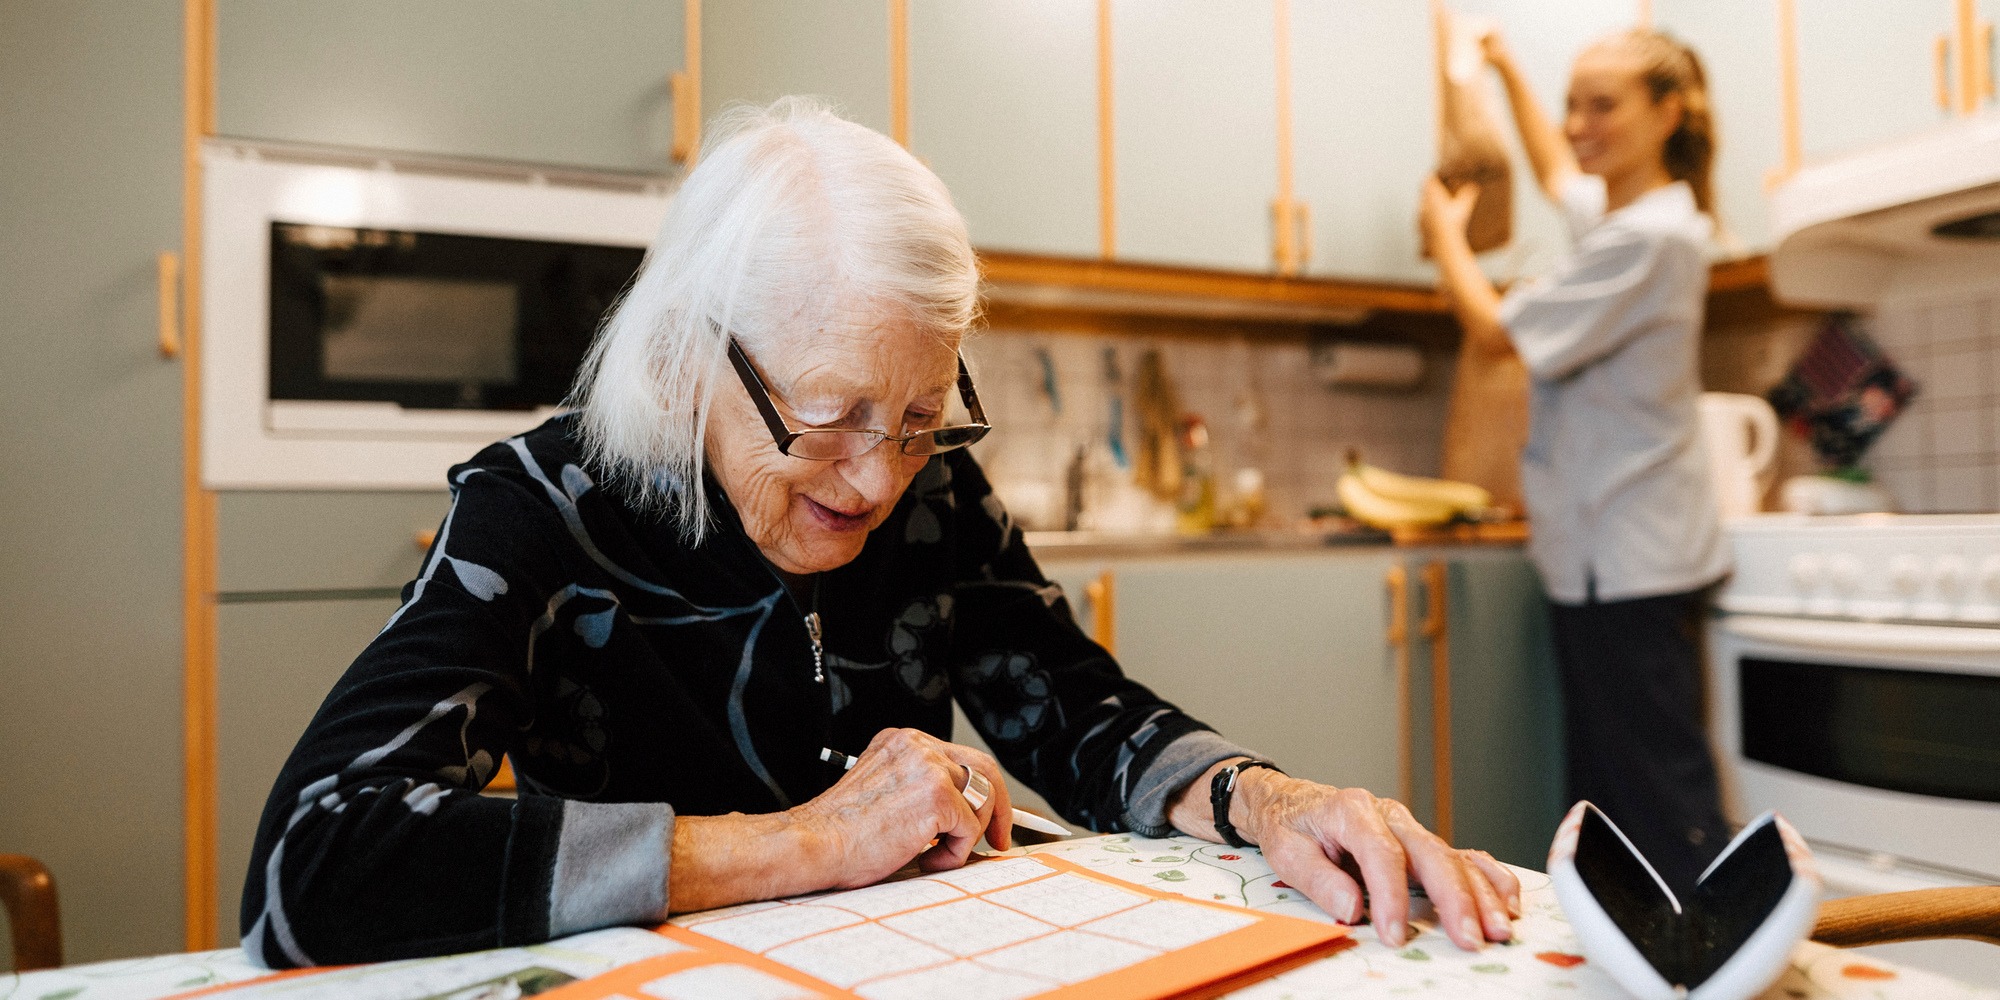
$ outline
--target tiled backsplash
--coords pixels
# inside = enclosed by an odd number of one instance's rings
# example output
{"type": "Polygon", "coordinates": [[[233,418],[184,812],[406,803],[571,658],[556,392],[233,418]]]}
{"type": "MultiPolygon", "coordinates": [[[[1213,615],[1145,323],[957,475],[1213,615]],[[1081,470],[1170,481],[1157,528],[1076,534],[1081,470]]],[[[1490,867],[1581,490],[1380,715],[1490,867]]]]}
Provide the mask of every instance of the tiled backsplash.
{"type": "MultiPolygon", "coordinates": [[[[1311,507],[1333,503],[1346,449],[1356,447],[1372,463],[1412,474],[1437,475],[1452,356],[1440,347],[1425,347],[1425,374],[1417,388],[1400,391],[1335,389],[1319,384],[1312,370],[1305,339],[1136,337],[995,328],[969,339],[965,352],[977,378],[982,402],[996,429],[976,450],[1004,496],[1024,482],[1035,483],[1027,495],[1062,491],[1067,467],[1078,447],[1106,436],[1111,395],[1106,380],[1105,351],[1111,350],[1127,396],[1124,418],[1126,448],[1136,446],[1136,416],[1129,400],[1142,353],[1156,347],[1177,388],[1182,410],[1203,416],[1212,434],[1217,483],[1227,485],[1238,467],[1255,464],[1264,470],[1269,505],[1262,525],[1281,528],[1302,518],[1311,507]],[[1050,401],[1039,350],[1049,356],[1060,412],[1050,401]],[[1253,407],[1262,409],[1264,429],[1261,435],[1244,430],[1255,418],[1253,407]]],[[[1027,504],[1014,504],[1017,515],[1032,515],[1027,504]]]]}
{"type": "Polygon", "coordinates": [[[1983,296],[1885,306],[1866,326],[1893,362],[1918,384],[1917,393],[1909,406],[1864,456],[1862,461],[1909,513],[1986,512],[2000,510],[2000,291],[1983,296]]]}

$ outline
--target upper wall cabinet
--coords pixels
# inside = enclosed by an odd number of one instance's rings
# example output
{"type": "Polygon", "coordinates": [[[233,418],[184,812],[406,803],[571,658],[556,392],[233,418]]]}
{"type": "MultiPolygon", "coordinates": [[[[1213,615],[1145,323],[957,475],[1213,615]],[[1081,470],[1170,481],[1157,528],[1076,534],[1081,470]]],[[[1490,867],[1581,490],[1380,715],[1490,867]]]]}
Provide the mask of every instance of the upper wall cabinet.
{"type": "Polygon", "coordinates": [[[975,245],[983,249],[1093,258],[1100,254],[1099,141],[1097,97],[1097,25],[1094,5],[1073,0],[1028,0],[1000,5],[984,0],[922,0],[909,6],[909,147],[945,181],[966,219],[975,245]]]}
{"type": "Polygon", "coordinates": [[[344,0],[218,0],[217,116],[219,133],[231,136],[655,173],[669,171],[673,113],[669,76],[684,62],[682,4],[657,0],[574,0],[560,5],[533,0],[344,0]]]}
{"type": "Polygon", "coordinates": [[[1948,120],[1953,112],[1948,105],[1956,91],[1958,2],[1945,0],[1798,0],[1796,10],[1801,143],[1807,159],[1837,154],[1916,132],[1948,120]],[[1939,47],[1941,38],[1948,45],[1940,82],[1939,47]]]}
{"type": "Polygon", "coordinates": [[[1431,16],[1427,5],[1409,0],[1354,0],[1337,4],[1301,2],[1290,4],[1289,37],[1293,154],[1294,200],[1306,207],[1295,221],[1307,234],[1298,247],[1304,273],[1311,276],[1433,283],[1436,269],[1421,259],[1417,226],[1419,189],[1424,175],[1436,166],[1436,87],[1431,44],[1431,16]]]}
{"type": "Polygon", "coordinates": [[[1123,260],[1265,272],[1273,269],[1271,208],[1278,170],[1276,104],[1276,23],[1272,0],[1246,0],[1219,5],[1209,0],[1112,0],[1116,256],[1123,260]]]}
{"type": "Polygon", "coordinates": [[[1744,3],[1739,0],[1653,0],[1654,24],[1692,47],[1701,59],[1709,82],[1718,140],[1714,179],[1721,248],[1729,257],[1759,253],[1770,249],[1767,181],[1784,161],[1777,5],[1772,1],[1744,3]]]}
{"type": "Polygon", "coordinates": [[[764,104],[785,95],[810,95],[830,100],[843,116],[887,134],[891,127],[887,4],[879,0],[731,0],[703,5],[702,14],[703,106],[706,121],[734,102],[764,104]]]}

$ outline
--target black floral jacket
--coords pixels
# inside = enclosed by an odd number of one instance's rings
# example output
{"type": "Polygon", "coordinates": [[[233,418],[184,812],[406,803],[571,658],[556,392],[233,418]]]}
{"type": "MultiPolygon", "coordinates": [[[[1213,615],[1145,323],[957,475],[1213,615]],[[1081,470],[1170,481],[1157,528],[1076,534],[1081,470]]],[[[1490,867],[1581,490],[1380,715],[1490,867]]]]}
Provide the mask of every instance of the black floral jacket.
{"type": "Polygon", "coordinates": [[[581,459],[573,415],[486,449],[449,473],[454,501],[417,579],[404,587],[402,604],[332,690],[280,774],[261,820],[241,913],[245,950],[270,966],[365,961],[528,943],[608,924],[662,919],[673,816],[776,811],[821,794],[841,773],[819,759],[822,747],[856,754],[884,727],[914,727],[949,739],[953,695],[1006,767],[1079,825],[1164,833],[1166,796],[1215,761],[1242,752],[1123,675],[1104,650],[1080,631],[1060,590],[1043,577],[973,458],[963,451],[933,458],[853,563],[822,575],[808,600],[794,600],[747,538],[726,497],[710,483],[719,528],[697,547],[681,544],[672,526],[636,512],[581,459]],[[522,793],[514,800],[481,795],[504,753],[513,763],[522,793]],[[803,604],[816,605],[823,622],[824,680],[817,680],[803,604]]]}

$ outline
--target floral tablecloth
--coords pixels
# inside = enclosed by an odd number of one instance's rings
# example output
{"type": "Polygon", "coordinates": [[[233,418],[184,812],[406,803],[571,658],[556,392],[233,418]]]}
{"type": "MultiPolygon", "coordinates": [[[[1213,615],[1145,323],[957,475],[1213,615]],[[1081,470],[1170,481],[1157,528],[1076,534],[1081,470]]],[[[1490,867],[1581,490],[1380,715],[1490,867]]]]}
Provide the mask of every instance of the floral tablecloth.
{"type": "MultiPolygon", "coordinates": [[[[1420,903],[1412,940],[1402,949],[1385,948],[1366,929],[1355,933],[1359,946],[1231,994],[1240,1000],[1303,1000],[1425,996],[1491,998],[1565,997],[1587,1000],[1627,996],[1581,956],[1545,875],[1517,869],[1523,881],[1523,917],[1516,922],[1514,941],[1475,953],[1461,951],[1430,926],[1420,903]]],[[[1256,849],[1234,849],[1186,837],[1155,839],[1112,834],[1025,849],[1030,853],[1051,853],[1111,875],[1185,895],[1322,920],[1328,919],[1298,892],[1277,879],[1256,849]]],[[[235,949],[98,963],[18,975],[0,973],[0,1000],[151,1000],[267,975],[235,949]]],[[[2000,994],[1807,942],[1799,947],[1787,972],[1765,995],[1765,1000],[2000,1000],[2000,994]]],[[[379,1000],[420,1000],[437,995],[435,975],[408,990],[370,989],[379,1000]]],[[[562,950],[562,941],[521,951],[562,950]]]]}

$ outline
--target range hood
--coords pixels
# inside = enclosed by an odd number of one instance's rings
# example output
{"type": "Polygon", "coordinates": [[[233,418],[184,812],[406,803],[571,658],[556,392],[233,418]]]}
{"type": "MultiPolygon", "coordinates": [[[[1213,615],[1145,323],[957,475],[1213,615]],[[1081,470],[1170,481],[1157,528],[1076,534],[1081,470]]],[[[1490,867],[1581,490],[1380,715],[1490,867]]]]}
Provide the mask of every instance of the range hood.
{"type": "Polygon", "coordinates": [[[1870,308],[1888,300],[1980,284],[2000,284],[2000,113],[1960,120],[1907,139],[1816,163],[1799,171],[1773,193],[1772,218],[1776,247],[1770,258],[1774,296],[1787,304],[1820,308],[1870,308]]]}

